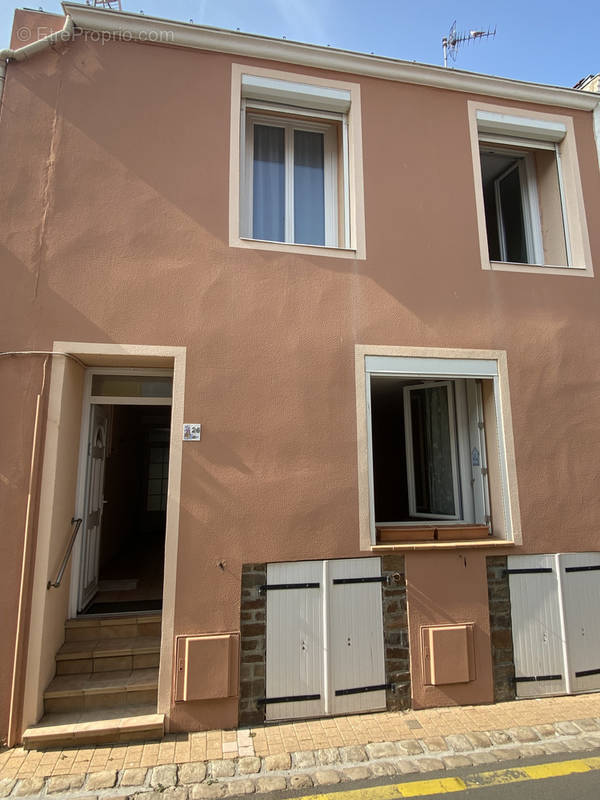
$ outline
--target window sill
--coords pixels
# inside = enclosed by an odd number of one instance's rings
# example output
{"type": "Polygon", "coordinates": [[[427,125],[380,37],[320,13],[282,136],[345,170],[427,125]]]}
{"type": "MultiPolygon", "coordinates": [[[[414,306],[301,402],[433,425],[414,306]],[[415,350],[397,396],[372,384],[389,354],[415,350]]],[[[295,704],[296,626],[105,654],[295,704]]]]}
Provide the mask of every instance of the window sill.
{"type": "Polygon", "coordinates": [[[331,257],[364,260],[366,256],[362,253],[355,249],[343,248],[315,245],[306,245],[254,239],[243,237],[230,239],[230,246],[265,251],[269,251],[307,255],[331,257]]]}
{"type": "Polygon", "coordinates": [[[439,542],[477,540],[490,539],[488,526],[481,524],[447,523],[437,521],[428,523],[397,525],[376,524],[377,538],[377,545],[419,542],[439,542]]]}
{"type": "Polygon", "coordinates": [[[553,275],[569,275],[575,277],[593,277],[593,271],[591,267],[579,266],[554,266],[530,264],[514,262],[488,261],[482,265],[484,270],[553,275]]]}
{"type": "Polygon", "coordinates": [[[452,525],[434,524],[425,525],[395,526],[377,527],[377,544],[371,547],[372,552],[435,549],[452,549],[469,547],[480,548],[487,547],[512,546],[514,542],[488,535],[488,526],[482,525],[456,524],[452,525]]]}
{"type": "Polygon", "coordinates": [[[451,541],[428,541],[387,543],[372,545],[370,549],[375,553],[433,550],[447,550],[473,548],[471,549],[483,548],[513,547],[515,542],[488,536],[484,539],[459,539],[451,541]]]}

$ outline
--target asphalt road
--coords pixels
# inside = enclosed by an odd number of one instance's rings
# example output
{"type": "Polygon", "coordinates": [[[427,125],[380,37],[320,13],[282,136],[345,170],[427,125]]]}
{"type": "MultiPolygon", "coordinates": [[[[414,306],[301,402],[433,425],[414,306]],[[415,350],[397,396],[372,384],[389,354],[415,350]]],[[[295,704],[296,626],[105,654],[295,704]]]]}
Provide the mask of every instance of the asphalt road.
{"type": "Polygon", "coordinates": [[[564,762],[600,757],[600,749],[583,753],[569,753],[553,756],[542,756],[478,768],[474,767],[408,776],[399,776],[397,780],[377,779],[347,783],[340,785],[293,792],[275,792],[269,795],[274,800],[283,800],[287,798],[310,798],[324,793],[334,800],[397,800],[401,796],[426,798],[430,800],[524,800],[600,800],[600,768],[557,777],[538,777],[517,782],[470,788],[456,791],[448,789],[440,793],[422,793],[420,786],[418,796],[410,791],[410,784],[416,782],[426,782],[457,777],[463,779],[471,779],[481,773],[527,768],[536,765],[548,765],[549,770],[539,769],[539,773],[560,771],[564,762]],[[407,794],[399,794],[396,788],[400,785],[406,788],[407,794]]]}

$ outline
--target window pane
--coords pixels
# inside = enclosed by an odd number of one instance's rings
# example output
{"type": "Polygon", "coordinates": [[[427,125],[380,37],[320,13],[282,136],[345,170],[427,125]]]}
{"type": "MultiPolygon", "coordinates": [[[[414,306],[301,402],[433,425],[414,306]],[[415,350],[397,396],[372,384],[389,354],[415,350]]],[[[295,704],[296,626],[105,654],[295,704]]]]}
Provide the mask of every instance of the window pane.
{"type": "Polygon", "coordinates": [[[448,386],[438,386],[410,391],[415,484],[416,510],[420,513],[447,515],[455,515],[454,486],[452,467],[451,438],[448,401],[448,386]]]}
{"type": "Polygon", "coordinates": [[[172,397],[172,378],[168,376],[113,375],[98,374],[92,376],[92,387],[91,392],[93,396],[116,397],[134,397],[167,398],[172,397]]]}
{"type": "Polygon", "coordinates": [[[284,128],[256,124],[254,128],[253,205],[253,238],[274,241],[285,241],[285,195],[284,128]]]}
{"type": "Polygon", "coordinates": [[[294,130],[294,237],[296,243],[325,245],[324,166],[324,136],[320,133],[298,130],[294,130]]]}
{"type": "Polygon", "coordinates": [[[517,163],[514,168],[498,181],[501,209],[502,221],[504,229],[504,235],[506,250],[506,261],[513,262],[528,263],[527,248],[525,234],[521,188],[521,180],[517,163]]]}

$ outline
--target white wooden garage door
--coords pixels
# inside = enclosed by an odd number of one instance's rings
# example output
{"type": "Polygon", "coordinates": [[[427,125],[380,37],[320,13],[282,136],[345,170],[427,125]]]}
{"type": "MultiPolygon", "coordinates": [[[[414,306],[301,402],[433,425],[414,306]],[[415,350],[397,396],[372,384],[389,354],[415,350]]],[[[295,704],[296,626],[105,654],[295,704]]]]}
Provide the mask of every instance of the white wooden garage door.
{"type": "Polygon", "coordinates": [[[366,558],[310,562],[293,562],[267,565],[266,719],[271,720],[299,718],[384,709],[386,704],[381,587],[381,567],[379,558],[366,558]]]}
{"type": "Polygon", "coordinates": [[[551,694],[580,692],[600,689],[600,552],[574,554],[538,555],[509,557],[508,561],[517,697],[533,697],[551,694]]]}

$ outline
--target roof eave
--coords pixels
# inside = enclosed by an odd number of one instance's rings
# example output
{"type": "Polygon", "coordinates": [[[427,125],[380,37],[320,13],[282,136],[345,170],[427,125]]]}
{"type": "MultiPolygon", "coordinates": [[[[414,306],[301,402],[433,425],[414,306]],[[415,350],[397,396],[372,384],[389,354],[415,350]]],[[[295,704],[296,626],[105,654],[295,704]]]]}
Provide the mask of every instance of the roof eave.
{"type": "Polygon", "coordinates": [[[174,21],[143,15],[101,9],[70,2],[62,2],[63,9],[80,29],[124,37],[129,40],[163,44],[219,52],[383,79],[546,105],[551,105],[591,111],[599,104],[598,98],[580,90],[538,84],[491,76],[320,46],[174,21]]]}

